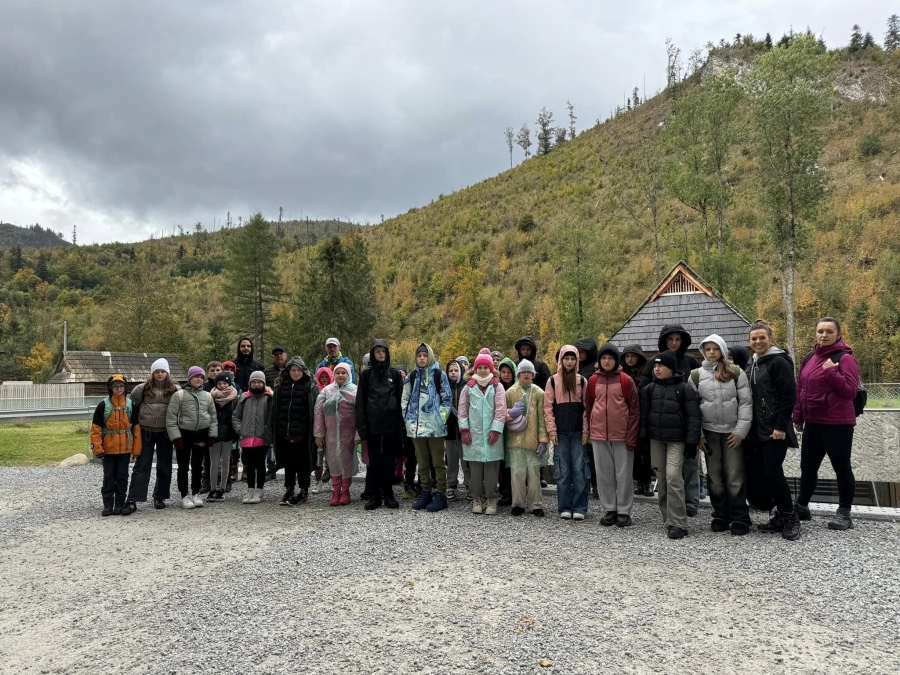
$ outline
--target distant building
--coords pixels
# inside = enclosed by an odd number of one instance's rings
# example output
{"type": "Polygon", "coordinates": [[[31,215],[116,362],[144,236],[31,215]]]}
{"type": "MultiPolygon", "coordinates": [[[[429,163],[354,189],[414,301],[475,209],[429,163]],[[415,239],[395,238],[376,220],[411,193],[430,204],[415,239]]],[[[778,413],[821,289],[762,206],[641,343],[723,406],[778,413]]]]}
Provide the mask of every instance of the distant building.
{"type": "Polygon", "coordinates": [[[683,261],[677,264],[663,281],[628,320],[609,340],[621,348],[628,345],[639,344],[649,358],[657,353],[659,333],[664,325],[676,323],[681,324],[692,336],[691,352],[699,353],[699,341],[713,333],[717,333],[730,345],[747,345],[750,322],[722,298],[683,261]]]}
{"type": "Polygon", "coordinates": [[[131,391],[136,384],[145,381],[149,376],[152,363],[159,358],[165,358],[169,363],[171,375],[176,382],[183,382],[186,378],[186,373],[177,355],[173,353],[140,353],[97,351],[68,351],[62,358],[57,366],[55,374],[48,380],[48,384],[60,384],[83,383],[85,387],[85,396],[105,396],[107,392],[107,381],[110,376],[117,373],[125,376],[127,380],[127,390],[131,391]]]}

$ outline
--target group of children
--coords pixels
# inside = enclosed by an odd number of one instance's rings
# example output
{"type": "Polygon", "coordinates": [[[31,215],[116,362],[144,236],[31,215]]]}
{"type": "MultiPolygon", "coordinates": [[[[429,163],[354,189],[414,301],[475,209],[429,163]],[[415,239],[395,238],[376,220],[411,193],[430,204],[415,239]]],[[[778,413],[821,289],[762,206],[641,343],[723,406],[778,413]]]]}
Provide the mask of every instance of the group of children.
{"type": "MultiPolygon", "coordinates": [[[[602,345],[594,355],[569,344],[559,349],[555,375],[537,357],[534,341],[527,337],[517,343],[517,362],[484,347],[471,364],[461,355],[441,369],[429,344],[418,346],[413,370],[391,366],[387,342],[375,340],[357,386],[352,363],[336,356],[321,362],[314,377],[299,356],[287,361],[270,388],[261,369],[249,373],[246,392],[236,386],[234,362],[210,364],[209,373],[193,365],[182,388],[173,381],[164,358],[154,362],[150,376],[126,397],[124,377],[116,374],[108,380],[109,396],[95,411],[91,436],[92,450],[104,460],[103,515],[133,513],[138,501],[147,501],[152,454],[158,459],[153,500],[160,509],[169,497],[173,447],[177,458],[177,484],[185,510],[222,500],[236,478],[235,464],[239,453],[248,487],[243,504],[260,504],[266,479],[266,456],[271,448],[285,475],[283,506],[308,502],[312,473],[317,481],[312,491],[331,490],[330,506],[350,504],[352,479],[362,462],[368,465],[363,501],[367,510],[398,507],[392,487],[403,481],[403,498],[415,499],[412,509],[438,512],[460,497],[459,472],[473,514],[493,515],[506,503],[514,516],[543,516],[544,469],[552,462],[560,519],[583,521],[587,516],[590,485],[594,480],[602,509],[601,526],[631,526],[634,495],[645,493],[635,462],[656,468],[660,510],[670,538],[679,539],[688,534],[686,488],[699,448],[705,455],[713,513],[711,530],[740,536],[751,531],[743,444],[753,429],[762,448],[777,442],[775,456],[790,443],[772,411],[794,408],[793,388],[764,363],[776,353],[767,324],[753,324],[770,338],[755,344],[751,330],[752,364],[742,348],[730,348],[715,333],[701,341],[702,365],[686,353],[691,337],[679,324],[663,327],[659,352],[648,364],[639,346],[602,345]],[[137,457],[129,490],[127,472],[129,456],[137,457]]],[[[782,484],[773,478],[772,492],[779,507],[770,522],[759,527],[795,540],[800,534],[795,511],[777,496],[782,484]]]]}

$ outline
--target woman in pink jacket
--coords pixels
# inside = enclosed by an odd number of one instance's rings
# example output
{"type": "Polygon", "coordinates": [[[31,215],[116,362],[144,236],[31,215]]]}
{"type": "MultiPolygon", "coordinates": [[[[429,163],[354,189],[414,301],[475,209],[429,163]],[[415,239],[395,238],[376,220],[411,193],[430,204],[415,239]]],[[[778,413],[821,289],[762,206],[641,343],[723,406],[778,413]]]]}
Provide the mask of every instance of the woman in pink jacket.
{"type": "Polygon", "coordinates": [[[839,507],[828,527],[835,530],[846,530],[852,528],[851,509],[855,493],[855,481],[850,460],[856,416],[854,402],[860,387],[859,369],[851,348],[842,338],[840,325],[837,319],[825,316],[818,323],[816,329],[816,348],[803,359],[797,383],[797,396],[793,414],[793,421],[797,432],[802,432],[801,455],[801,487],[795,509],[800,520],[811,520],[808,505],[817,485],[818,471],[825,456],[829,457],[837,479],[839,495],[839,507]]]}
{"type": "Polygon", "coordinates": [[[637,387],[632,379],[621,370],[619,350],[608,342],[599,349],[599,371],[589,380],[585,395],[585,437],[592,443],[598,482],[599,497],[605,513],[600,522],[606,526],[626,527],[632,525],[631,514],[633,503],[633,475],[634,451],[637,445],[640,425],[640,405],[637,387]]]}

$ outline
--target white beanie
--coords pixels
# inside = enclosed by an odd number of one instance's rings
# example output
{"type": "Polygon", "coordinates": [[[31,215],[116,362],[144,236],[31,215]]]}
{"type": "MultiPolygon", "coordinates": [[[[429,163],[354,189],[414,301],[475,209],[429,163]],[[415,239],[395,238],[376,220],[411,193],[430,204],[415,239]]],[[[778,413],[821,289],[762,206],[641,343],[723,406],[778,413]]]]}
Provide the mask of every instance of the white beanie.
{"type": "Polygon", "coordinates": [[[151,374],[158,370],[162,370],[170,374],[170,367],[168,361],[164,358],[159,358],[152,363],[151,370],[151,374]]]}
{"type": "Polygon", "coordinates": [[[532,362],[526,359],[522,359],[519,363],[517,367],[517,374],[527,373],[536,374],[535,368],[532,362]]]}

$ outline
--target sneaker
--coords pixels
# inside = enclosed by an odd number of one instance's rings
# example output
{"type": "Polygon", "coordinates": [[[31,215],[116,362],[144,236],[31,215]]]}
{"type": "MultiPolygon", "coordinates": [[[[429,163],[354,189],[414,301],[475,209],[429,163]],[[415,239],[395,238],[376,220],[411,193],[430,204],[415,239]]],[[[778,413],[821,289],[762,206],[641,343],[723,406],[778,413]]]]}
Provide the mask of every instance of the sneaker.
{"type": "Polygon", "coordinates": [[[610,526],[615,525],[618,519],[618,512],[606,512],[600,521],[600,524],[604,526],[610,526]]]}
{"type": "Polygon", "coordinates": [[[261,487],[253,490],[253,493],[251,499],[248,503],[253,504],[257,504],[261,503],[262,499],[262,495],[263,491],[261,487]]]}
{"type": "Polygon", "coordinates": [[[284,494],[279,503],[279,505],[286,506],[291,506],[296,504],[296,499],[295,494],[293,489],[288,489],[284,494]]]}
{"type": "Polygon", "coordinates": [[[127,501],[122,509],[121,514],[126,516],[132,514],[137,510],[135,501],[127,501]]]}
{"type": "Polygon", "coordinates": [[[836,513],[832,520],[828,524],[828,528],[832,530],[844,531],[845,530],[852,529],[854,526],[851,516],[851,512],[849,508],[844,508],[842,507],[837,509],[836,513]]]}
{"type": "Polygon", "coordinates": [[[424,490],[418,500],[413,504],[412,508],[415,510],[421,510],[427,507],[432,501],[432,495],[431,491],[424,490]]]}
{"type": "Polygon", "coordinates": [[[484,511],[481,498],[477,500],[473,500],[472,513],[475,514],[482,514],[484,511]]]}
{"type": "Polygon", "coordinates": [[[773,533],[782,532],[784,528],[784,518],[780,511],[776,508],[772,513],[770,520],[766,523],[758,525],[758,529],[762,532],[769,533],[773,533]]]}
{"type": "Polygon", "coordinates": [[[783,514],[783,525],[782,536],[784,539],[793,541],[799,539],[801,532],[800,520],[795,510],[787,513],[783,514]]]}
{"type": "Polygon", "coordinates": [[[649,484],[646,484],[644,487],[643,497],[653,497],[655,494],[654,490],[651,489],[649,484]]]}
{"type": "Polygon", "coordinates": [[[384,497],[384,507],[391,509],[399,509],[399,504],[392,494],[384,497]]]}
{"type": "Polygon", "coordinates": [[[251,500],[253,500],[255,493],[255,488],[249,488],[247,494],[242,500],[242,504],[250,504],[255,503],[251,500]]]}
{"type": "Polygon", "coordinates": [[[622,528],[631,526],[633,523],[630,515],[621,514],[617,516],[616,526],[622,528]]]}
{"type": "Polygon", "coordinates": [[[808,505],[802,505],[797,502],[794,502],[794,512],[797,513],[798,517],[800,521],[811,521],[811,512],[808,505]]]}
{"type": "Polygon", "coordinates": [[[198,493],[194,495],[193,494],[192,498],[195,508],[199,508],[203,507],[205,503],[205,499],[203,493],[198,493]]]}
{"type": "Polygon", "coordinates": [[[426,510],[433,513],[444,510],[448,508],[448,503],[444,492],[435,492],[431,503],[426,506],[426,510]]]}
{"type": "Polygon", "coordinates": [[[113,515],[113,507],[109,506],[107,506],[102,509],[101,514],[104,517],[113,515]]]}
{"type": "Polygon", "coordinates": [[[643,496],[644,492],[644,488],[643,484],[637,484],[634,490],[634,495],[637,496],[643,496]]]}
{"type": "Polygon", "coordinates": [[[729,531],[730,527],[730,524],[724,520],[718,518],[714,518],[711,522],[710,529],[713,532],[719,533],[729,531]]]}
{"type": "Polygon", "coordinates": [[[571,511],[565,510],[567,511],[561,511],[559,515],[560,519],[563,519],[567,520],[572,519],[573,515],[571,511]]]}
{"type": "Polygon", "coordinates": [[[191,496],[187,495],[182,498],[182,507],[185,509],[194,509],[195,505],[191,496]]]}
{"type": "Polygon", "coordinates": [[[686,508],[687,517],[692,518],[697,516],[699,511],[698,507],[689,504],[686,508]]]}
{"type": "Polygon", "coordinates": [[[585,514],[584,514],[577,512],[573,513],[573,521],[584,521],[585,519],[585,514]]]}
{"type": "Polygon", "coordinates": [[[677,540],[683,538],[688,534],[688,530],[675,526],[671,526],[668,531],[668,538],[677,540]]]}
{"type": "Polygon", "coordinates": [[[497,505],[498,499],[488,499],[486,507],[484,509],[484,515],[496,515],[497,511],[497,505]]]}
{"type": "Polygon", "coordinates": [[[318,479],[314,484],[310,490],[311,493],[316,494],[320,492],[322,488],[322,482],[318,479]]]}
{"type": "Polygon", "coordinates": [[[122,513],[122,507],[117,505],[113,507],[113,515],[121,515],[122,513]]]}
{"type": "Polygon", "coordinates": [[[522,507],[517,506],[512,508],[511,513],[512,516],[520,516],[524,514],[526,510],[522,507]]]}
{"type": "Polygon", "coordinates": [[[216,501],[217,501],[221,502],[225,500],[224,493],[225,495],[225,490],[218,490],[216,493],[216,501]]]}
{"type": "Polygon", "coordinates": [[[371,496],[366,502],[364,508],[366,511],[370,511],[374,510],[378,508],[382,505],[382,501],[380,497],[376,496],[371,496]]]}
{"type": "Polygon", "coordinates": [[[455,488],[448,488],[446,492],[446,500],[449,502],[457,500],[457,493],[455,488]]]}
{"type": "Polygon", "coordinates": [[[544,517],[545,515],[545,511],[541,508],[537,508],[539,509],[534,509],[532,512],[533,515],[537,517],[544,517]]]}
{"type": "Polygon", "coordinates": [[[166,504],[164,500],[159,499],[155,499],[157,500],[154,500],[154,507],[158,510],[166,508],[166,504]]]}

